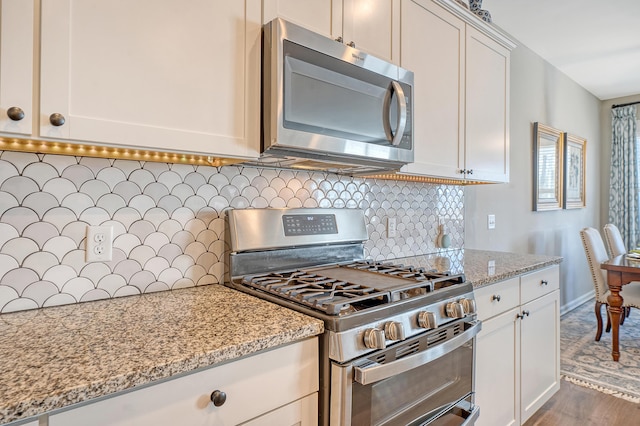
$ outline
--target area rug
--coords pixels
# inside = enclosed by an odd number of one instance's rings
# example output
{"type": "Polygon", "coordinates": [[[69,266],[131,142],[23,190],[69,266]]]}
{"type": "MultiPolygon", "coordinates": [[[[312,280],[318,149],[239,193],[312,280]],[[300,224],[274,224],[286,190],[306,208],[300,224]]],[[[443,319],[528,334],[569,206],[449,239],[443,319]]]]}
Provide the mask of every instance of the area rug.
{"type": "MultiPolygon", "coordinates": [[[[640,310],[632,309],[631,314],[620,328],[620,359],[617,363],[611,358],[612,339],[611,334],[604,331],[599,342],[594,341],[597,326],[594,311],[595,302],[592,300],[567,313],[561,317],[561,375],[567,381],[640,404],[640,310]]],[[[603,327],[606,326],[606,309],[603,305],[602,311],[603,321],[603,327]]]]}

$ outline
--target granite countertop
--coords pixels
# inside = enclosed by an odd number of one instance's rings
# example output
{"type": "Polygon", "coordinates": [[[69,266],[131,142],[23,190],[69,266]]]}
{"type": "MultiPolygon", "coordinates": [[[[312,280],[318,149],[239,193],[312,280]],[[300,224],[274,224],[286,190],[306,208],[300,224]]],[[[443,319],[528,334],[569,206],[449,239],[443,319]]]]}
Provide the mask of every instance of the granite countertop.
{"type": "Polygon", "coordinates": [[[200,287],[20,312],[0,315],[0,424],[37,415],[73,404],[240,357],[323,333],[323,322],[220,285],[209,285],[200,287]]]}

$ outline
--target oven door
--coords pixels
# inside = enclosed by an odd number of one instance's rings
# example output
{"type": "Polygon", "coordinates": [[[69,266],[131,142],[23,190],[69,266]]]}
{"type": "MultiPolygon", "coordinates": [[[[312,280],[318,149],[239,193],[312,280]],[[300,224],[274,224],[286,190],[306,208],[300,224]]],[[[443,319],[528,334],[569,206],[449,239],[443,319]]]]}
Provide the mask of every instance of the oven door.
{"type": "Polygon", "coordinates": [[[347,364],[331,364],[331,425],[473,425],[480,411],[474,404],[474,350],[475,337],[481,327],[481,321],[467,319],[457,321],[437,330],[420,335],[347,364]]]}

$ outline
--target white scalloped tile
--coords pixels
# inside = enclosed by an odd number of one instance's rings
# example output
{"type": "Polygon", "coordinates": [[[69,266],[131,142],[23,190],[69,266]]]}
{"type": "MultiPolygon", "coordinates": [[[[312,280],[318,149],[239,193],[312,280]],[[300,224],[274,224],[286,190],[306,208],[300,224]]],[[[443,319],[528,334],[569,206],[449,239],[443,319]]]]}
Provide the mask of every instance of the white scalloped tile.
{"type": "Polygon", "coordinates": [[[131,172],[128,176],[128,180],[129,180],[135,183],[144,190],[149,184],[156,182],[156,178],[150,171],[143,169],[138,169],[131,172]]]}
{"type": "Polygon", "coordinates": [[[176,185],[171,189],[171,194],[179,198],[184,205],[185,200],[191,196],[195,195],[195,192],[192,187],[184,183],[180,183],[176,185]]]}
{"type": "Polygon", "coordinates": [[[61,292],[69,294],[77,300],[81,300],[83,295],[96,287],[91,281],[84,277],[77,277],[68,281],[62,288],[61,292]]]}
{"type": "Polygon", "coordinates": [[[6,151],[0,151],[0,158],[14,165],[20,174],[24,168],[29,164],[41,161],[40,160],[37,154],[33,153],[20,152],[6,151]]]}
{"type": "Polygon", "coordinates": [[[116,194],[109,193],[102,196],[95,202],[95,206],[99,207],[105,210],[112,217],[117,210],[126,206],[125,200],[120,196],[116,194]]]}
{"type": "Polygon", "coordinates": [[[124,207],[119,209],[114,213],[112,217],[114,221],[120,222],[127,230],[137,221],[142,219],[142,215],[136,210],[130,207],[124,207]]]}
{"type": "Polygon", "coordinates": [[[287,203],[287,208],[298,208],[302,207],[303,204],[302,201],[296,198],[291,198],[287,203]]]}
{"type": "Polygon", "coordinates": [[[182,278],[176,281],[175,281],[171,287],[172,290],[180,289],[185,288],[195,287],[195,282],[190,279],[186,278],[182,278]]]}
{"type": "Polygon", "coordinates": [[[97,288],[106,291],[110,296],[114,296],[117,291],[122,287],[128,285],[124,278],[120,275],[115,274],[111,274],[102,278],[98,281],[97,288]]]}
{"type": "Polygon", "coordinates": [[[238,209],[242,209],[247,208],[251,206],[251,204],[248,199],[245,198],[241,196],[239,196],[233,198],[230,203],[230,208],[238,209]]]}
{"type": "Polygon", "coordinates": [[[219,171],[220,174],[226,176],[229,181],[235,176],[239,174],[243,168],[242,166],[235,166],[231,165],[229,166],[225,166],[220,168],[219,171]]]}
{"type": "Polygon", "coordinates": [[[208,252],[203,254],[196,259],[196,264],[199,265],[205,269],[205,271],[209,271],[214,264],[218,262],[218,256],[212,252],[208,252]]]}
{"type": "Polygon", "coordinates": [[[191,279],[195,283],[199,282],[201,278],[207,275],[207,270],[201,265],[192,265],[184,271],[180,270],[183,272],[184,277],[191,279]]]}
{"type": "Polygon", "coordinates": [[[82,185],[86,182],[90,180],[95,179],[94,173],[86,166],[77,164],[74,164],[64,168],[60,174],[61,177],[66,179],[70,181],[74,184],[77,189],[80,189],[82,185]]]}
{"type": "Polygon", "coordinates": [[[65,236],[58,236],[52,238],[44,244],[42,248],[43,252],[48,252],[54,254],[58,260],[62,260],[66,254],[73,250],[78,249],[73,239],[65,236]]]}
{"type": "Polygon", "coordinates": [[[194,168],[194,172],[199,174],[203,176],[206,181],[208,181],[211,176],[218,173],[219,171],[220,170],[216,167],[208,166],[197,166],[194,168]]]}
{"type": "Polygon", "coordinates": [[[201,174],[196,171],[192,171],[184,177],[183,181],[192,188],[194,192],[198,190],[202,186],[206,184],[207,178],[201,174]]]}
{"type": "Polygon", "coordinates": [[[71,295],[64,293],[60,293],[54,295],[49,298],[44,302],[43,307],[59,306],[77,303],[77,302],[71,295]]]}
{"type": "Polygon", "coordinates": [[[147,293],[151,293],[165,291],[170,290],[170,288],[167,284],[160,282],[154,282],[145,288],[144,292],[147,293]]]}
{"type": "Polygon", "coordinates": [[[85,249],[79,249],[74,251],[67,254],[63,259],[61,263],[64,265],[68,265],[72,268],[79,274],[82,269],[86,263],[85,260],[85,249]]]}
{"type": "Polygon", "coordinates": [[[162,173],[168,170],[169,170],[169,164],[156,162],[145,162],[142,164],[142,168],[151,172],[156,178],[162,173]]]}
{"type": "Polygon", "coordinates": [[[225,227],[225,219],[221,217],[215,219],[210,223],[208,227],[209,229],[215,231],[219,238],[224,233],[225,227]]]}
{"type": "Polygon", "coordinates": [[[62,201],[60,206],[66,207],[73,211],[77,215],[75,216],[81,217],[82,213],[86,210],[90,208],[95,207],[96,203],[88,195],[81,193],[72,193],[65,197],[62,201]]]}
{"type": "Polygon", "coordinates": [[[261,169],[260,175],[264,177],[267,181],[271,181],[273,179],[278,176],[278,170],[274,169],[266,168],[265,169],[261,169]]]}
{"type": "Polygon", "coordinates": [[[19,206],[20,204],[16,198],[12,195],[6,192],[4,192],[0,191],[0,216],[7,210],[11,208],[19,206]]]}
{"type": "Polygon", "coordinates": [[[223,282],[224,280],[225,266],[223,262],[218,262],[212,266],[209,270],[208,273],[212,275],[216,278],[218,282],[223,282]]]}
{"type": "MultiPolygon", "coordinates": [[[[4,244],[8,241],[19,236],[18,230],[13,226],[7,223],[0,223],[0,250],[4,244]]],[[[1,278],[1,273],[0,276],[1,278]]]]}
{"type": "Polygon", "coordinates": [[[262,192],[261,191],[269,186],[269,181],[263,176],[255,176],[251,181],[251,186],[255,188],[258,192],[262,192]]]}
{"type": "Polygon", "coordinates": [[[158,256],[165,258],[171,265],[177,257],[183,255],[182,249],[178,245],[174,244],[166,244],[160,248],[157,252],[158,256]]]}
{"type": "Polygon", "coordinates": [[[28,177],[20,176],[14,176],[5,180],[0,186],[0,190],[8,193],[14,196],[19,203],[22,203],[25,197],[30,194],[39,192],[39,187],[36,181],[28,177]]]}
{"type": "Polygon", "coordinates": [[[52,253],[42,251],[44,252],[34,252],[30,254],[26,257],[22,263],[23,268],[29,268],[33,270],[41,277],[51,268],[60,264],[60,260],[52,253]]]}
{"type": "Polygon", "coordinates": [[[140,239],[136,236],[132,234],[127,234],[120,235],[113,240],[113,247],[121,250],[128,256],[131,250],[135,247],[141,245],[140,239]]]}
{"type": "Polygon", "coordinates": [[[178,221],[184,229],[189,222],[195,218],[195,213],[189,209],[184,207],[181,207],[175,210],[174,210],[171,216],[172,219],[178,221]]]}
{"type": "Polygon", "coordinates": [[[83,294],[81,300],[80,298],[80,302],[86,302],[100,300],[109,299],[110,297],[109,293],[105,290],[101,289],[92,289],[83,294]]]}
{"type": "Polygon", "coordinates": [[[232,178],[230,182],[230,185],[236,188],[240,191],[247,187],[251,185],[251,180],[246,176],[245,176],[241,174],[233,177],[232,178]]]}
{"type": "Polygon", "coordinates": [[[194,212],[197,212],[203,208],[207,207],[207,202],[202,197],[195,195],[194,195],[187,198],[184,203],[184,207],[194,212]]]}
{"type": "Polygon", "coordinates": [[[183,278],[183,275],[181,271],[175,268],[170,267],[161,271],[158,277],[157,281],[165,283],[170,287],[177,281],[183,278]]]}
{"type": "Polygon", "coordinates": [[[85,157],[81,157],[79,163],[89,168],[96,176],[102,169],[111,167],[111,161],[108,159],[101,158],[85,157]]]}
{"type": "Polygon", "coordinates": [[[46,182],[52,179],[60,177],[58,171],[51,165],[47,163],[40,162],[29,164],[23,171],[22,176],[30,178],[37,182],[38,186],[42,188],[46,182]]]}
{"type": "Polygon", "coordinates": [[[187,175],[195,171],[195,165],[185,164],[174,163],[169,165],[172,172],[177,173],[180,177],[181,180],[184,180],[187,175]]]}
{"type": "Polygon", "coordinates": [[[209,178],[208,183],[214,186],[218,192],[224,187],[224,186],[229,185],[230,181],[229,180],[225,175],[221,174],[218,173],[213,175],[209,178]]]}
{"type": "Polygon", "coordinates": [[[35,270],[25,268],[21,268],[16,265],[15,269],[11,269],[4,273],[2,279],[0,280],[0,284],[13,288],[19,296],[28,285],[41,279],[40,278],[35,270]]]}
{"type": "Polygon", "coordinates": [[[183,182],[182,176],[174,171],[172,170],[170,171],[166,171],[160,174],[157,178],[157,182],[163,184],[170,192],[177,185],[183,182]]]}
{"type": "MultiPolygon", "coordinates": [[[[153,232],[145,237],[143,244],[150,247],[155,253],[159,253],[162,248],[170,244],[169,237],[165,233],[159,232],[153,232]]],[[[176,245],[176,249],[180,250],[182,249],[176,245]]]]}
{"type": "Polygon", "coordinates": [[[123,181],[116,184],[112,192],[119,195],[128,203],[131,199],[137,195],[142,194],[142,189],[136,184],[132,182],[127,181],[123,181]]]}
{"type": "Polygon", "coordinates": [[[255,198],[251,201],[251,207],[256,208],[267,208],[269,204],[267,200],[264,198],[260,196],[255,198]]]}
{"type": "Polygon", "coordinates": [[[154,257],[148,261],[143,265],[143,270],[151,272],[157,277],[166,269],[168,269],[170,266],[166,259],[158,257],[154,257]]]}
{"type": "Polygon", "coordinates": [[[38,306],[43,306],[44,302],[49,298],[54,295],[59,293],[58,289],[53,283],[46,281],[38,281],[28,285],[24,290],[21,296],[27,298],[34,300],[38,306]]]}
{"type": "Polygon", "coordinates": [[[128,259],[118,263],[113,269],[113,273],[121,275],[128,282],[134,275],[142,270],[142,265],[134,260],[128,259]]]}
{"type": "Polygon", "coordinates": [[[189,220],[184,224],[184,229],[188,231],[193,235],[196,236],[202,232],[203,231],[207,230],[207,225],[204,221],[199,218],[193,218],[189,220]]]}
{"type": "Polygon", "coordinates": [[[157,206],[167,211],[171,215],[174,211],[182,206],[180,199],[172,195],[168,195],[163,197],[158,201],[157,206]]]}
{"type": "Polygon", "coordinates": [[[282,179],[287,183],[292,179],[296,178],[297,171],[296,173],[296,171],[283,169],[284,170],[278,170],[278,177],[282,179]]]}
{"type": "Polygon", "coordinates": [[[5,313],[21,311],[33,309],[37,309],[39,307],[35,301],[27,298],[18,298],[9,302],[2,307],[2,313],[5,313]]]}
{"type": "Polygon", "coordinates": [[[196,241],[203,243],[205,246],[209,246],[212,242],[217,240],[218,239],[218,235],[213,231],[208,229],[205,229],[197,233],[196,237],[196,241]]]}
{"type": "Polygon", "coordinates": [[[175,234],[183,230],[182,225],[177,220],[169,219],[162,222],[158,227],[158,231],[166,235],[171,240],[175,234]]]}
{"type": "Polygon", "coordinates": [[[194,241],[187,246],[184,251],[185,254],[193,258],[193,259],[197,259],[202,254],[207,252],[207,248],[203,243],[196,241],[194,241]]]}
{"type": "Polygon", "coordinates": [[[108,212],[104,209],[99,207],[91,207],[84,210],[78,218],[79,220],[87,223],[93,226],[101,225],[105,222],[111,219],[111,217],[108,212]]]}
{"type": "Polygon", "coordinates": [[[75,185],[69,180],[65,178],[55,178],[46,182],[42,188],[42,191],[53,195],[57,200],[61,205],[64,199],[64,198],[71,194],[77,193],[78,191],[75,185]]]}
{"type": "Polygon", "coordinates": [[[257,188],[256,188],[252,186],[246,186],[241,192],[241,196],[245,198],[251,203],[253,199],[259,196],[260,194],[257,188]]]}
{"type": "Polygon", "coordinates": [[[218,259],[221,260],[223,259],[223,254],[227,251],[229,250],[228,244],[222,239],[215,241],[208,247],[208,251],[213,253],[217,255],[218,259]]]}
{"type": "Polygon", "coordinates": [[[137,170],[141,170],[142,165],[141,161],[116,159],[112,163],[112,167],[117,168],[123,171],[129,180],[131,174],[137,170]]]}
{"type": "Polygon", "coordinates": [[[309,198],[305,200],[303,204],[303,207],[308,208],[314,208],[318,207],[318,201],[312,198],[309,198]]]}
{"type": "Polygon", "coordinates": [[[184,277],[187,270],[195,265],[195,258],[186,254],[182,254],[171,260],[171,267],[178,269],[184,277]]]}
{"type": "Polygon", "coordinates": [[[147,195],[154,200],[156,204],[164,197],[170,194],[169,189],[164,185],[160,183],[155,182],[146,186],[143,191],[143,194],[147,195]]]}
{"type": "Polygon", "coordinates": [[[145,220],[139,220],[133,223],[132,223],[128,230],[128,232],[135,235],[142,241],[143,241],[151,234],[155,232],[155,228],[153,224],[145,220]]]}
{"type": "Polygon", "coordinates": [[[33,253],[38,253],[39,248],[35,241],[27,238],[19,237],[9,241],[4,244],[0,250],[0,253],[9,255],[12,257],[20,264],[23,262],[26,257],[33,253]]]}
{"type": "Polygon", "coordinates": [[[4,285],[0,285],[0,311],[1,313],[3,307],[12,300],[17,298],[20,296],[19,295],[16,291],[16,290],[11,287],[4,285]]]}
{"type": "Polygon", "coordinates": [[[136,261],[143,266],[148,261],[156,256],[156,252],[150,247],[145,245],[139,245],[141,246],[134,247],[129,254],[128,258],[136,261]]]}
{"type": "Polygon", "coordinates": [[[221,283],[212,275],[207,274],[201,278],[200,279],[196,284],[198,286],[216,284],[221,283]]]}
{"type": "Polygon", "coordinates": [[[188,245],[195,241],[195,237],[188,231],[184,230],[176,233],[171,237],[171,242],[178,245],[184,251],[188,245]]]}
{"type": "Polygon", "coordinates": [[[208,204],[208,205],[214,209],[219,213],[222,212],[227,209],[229,205],[229,201],[224,197],[220,195],[218,195],[211,198],[211,199],[208,204]]]}
{"type": "Polygon", "coordinates": [[[96,202],[100,199],[103,195],[111,193],[110,189],[106,183],[99,180],[94,179],[84,182],[80,188],[80,192],[84,193],[88,195],[96,202]]]}
{"type": "Polygon", "coordinates": [[[216,210],[211,207],[203,207],[203,208],[197,211],[196,213],[196,217],[204,222],[206,224],[207,228],[213,220],[217,219],[221,216],[220,215],[216,210]]]}
{"type": "Polygon", "coordinates": [[[268,187],[261,191],[260,196],[265,199],[266,199],[270,204],[273,199],[277,197],[277,192],[274,188],[268,187]]]}
{"type": "Polygon", "coordinates": [[[129,201],[128,206],[136,210],[140,215],[144,216],[145,213],[151,209],[156,207],[155,201],[147,195],[141,194],[135,196],[129,201]]]}
{"type": "Polygon", "coordinates": [[[205,184],[200,187],[196,190],[196,194],[201,197],[208,203],[214,196],[219,195],[218,189],[214,187],[215,186],[209,184],[205,184]]]}
{"type": "Polygon", "coordinates": [[[286,207],[286,201],[279,197],[274,197],[270,202],[269,207],[274,208],[282,208],[286,207]]]}
{"type": "Polygon", "coordinates": [[[148,271],[139,271],[132,275],[129,281],[129,285],[137,288],[140,292],[144,292],[144,289],[148,287],[152,283],[156,281],[156,278],[152,272],[148,271]]]}
{"type": "Polygon", "coordinates": [[[124,297],[128,296],[139,295],[142,291],[134,286],[128,285],[124,287],[121,287],[114,295],[114,297],[124,297]]]}
{"type": "Polygon", "coordinates": [[[164,221],[169,220],[169,216],[167,212],[159,208],[155,208],[148,210],[145,214],[143,218],[146,221],[152,223],[156,230],[164,221]]]}
{"type": "Polygon", "coordinates": [[[8,161],[0,159],[0,188],[4,181],[5,181],[11,177],[15,176],[19,174],[17,168],[13,164],[8,161]]]}
{"type": "MultiPolygon", "coordinates": [[[[79,276],[87,278],[92,282],[97,284],[101,279],[111,274],[111,269],[103,263],[93,262],[88,264],[80,271],[79,276]]],[[[72,277],[69,277],[65,280],[67,281],[72,277]]]]}

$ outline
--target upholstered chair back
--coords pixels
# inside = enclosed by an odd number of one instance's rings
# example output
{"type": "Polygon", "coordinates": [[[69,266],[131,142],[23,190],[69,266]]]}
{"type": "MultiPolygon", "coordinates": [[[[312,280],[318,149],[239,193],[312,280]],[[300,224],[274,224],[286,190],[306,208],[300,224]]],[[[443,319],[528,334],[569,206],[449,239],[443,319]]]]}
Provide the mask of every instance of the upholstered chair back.
{"type": "Polygon", "coordinates": [[[619,230],[614,224],[609,223],[604,226],[604,232],[606,244],[609,251],[610,257],[615,257],[626,253],[627,251],[626,247],[619,230]]]}
{"type": "Polygon", "coordinates": [[[603,240],[598,230],[594,228],[589,227],[581,230],[580,233],[589,266],[594,283],[596,300],[604,304],[608,303],[606,297],[605,293],[608,289],[604,272],[600,267],[601,263],[609,259],[603,240]]]}

